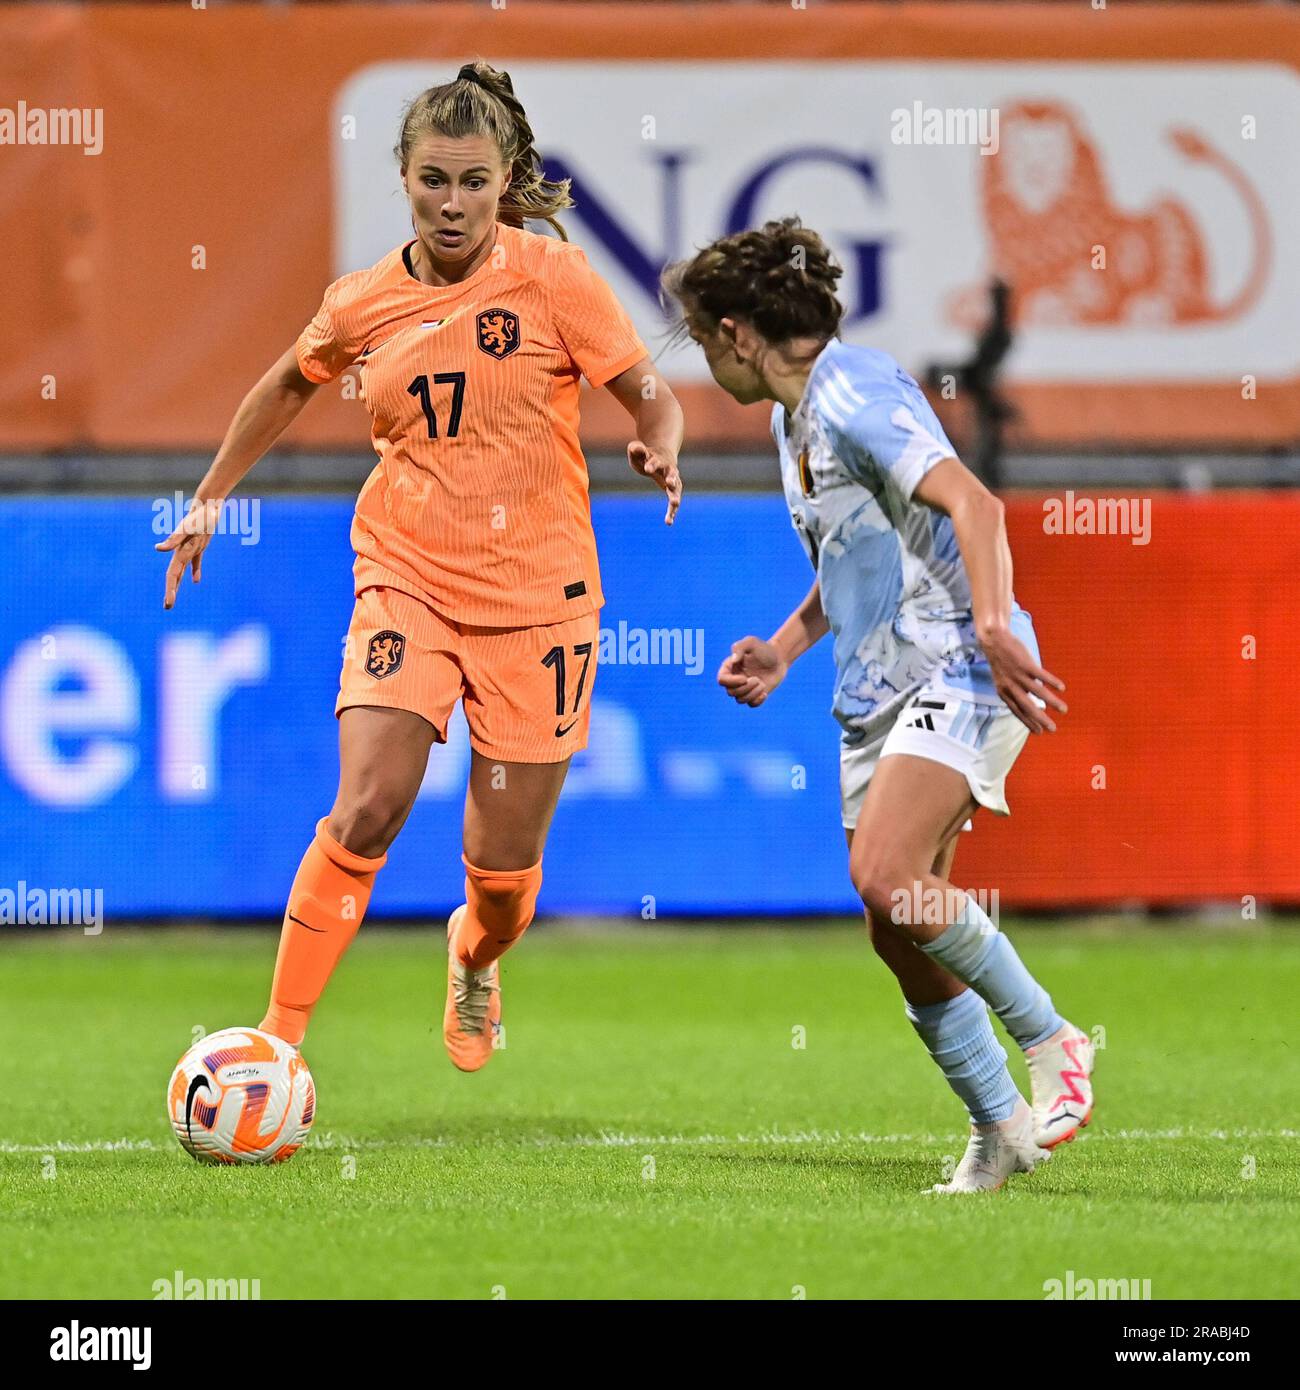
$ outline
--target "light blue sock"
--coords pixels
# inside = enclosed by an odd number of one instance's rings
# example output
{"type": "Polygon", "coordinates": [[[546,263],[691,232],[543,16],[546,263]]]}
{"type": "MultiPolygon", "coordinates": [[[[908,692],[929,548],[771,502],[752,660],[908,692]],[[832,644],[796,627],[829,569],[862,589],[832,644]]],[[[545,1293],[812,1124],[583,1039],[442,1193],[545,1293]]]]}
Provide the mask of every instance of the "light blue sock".
{"type": "Polygon", "coordinates": [[[992,1028],[985,1002],[969,988],[955,998],[931,1005],[906,1004],[906,1014],[951,1087],[967,1108],[974,1124],[991,1124],[1010,1118],[1020,1097],[1007,1069],[1007,1056],[992,1028]]]}
{"type": "Polygon", "coordinates": [[[970,895],[964,895],[964,908],[951,925],[936,939],[920,947],[989,1004],[1022,1049],[1037,1045],[1055,1033],[1065,1022],[1054,1009],[1050,997],[1025,968],[1008,938],[999,931],[970,895]]]}

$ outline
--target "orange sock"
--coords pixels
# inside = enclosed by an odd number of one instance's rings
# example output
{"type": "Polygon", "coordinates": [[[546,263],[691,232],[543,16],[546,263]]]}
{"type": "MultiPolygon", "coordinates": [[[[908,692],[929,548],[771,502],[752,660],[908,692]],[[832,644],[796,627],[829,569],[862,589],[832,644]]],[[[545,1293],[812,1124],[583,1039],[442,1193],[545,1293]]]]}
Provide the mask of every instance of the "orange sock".
{"type": "Polygon", "coordinates": [[[497,959],[519,940],[533,919],[536,901],[542,880],[541,861],[528,869],[513,871],[484,870],[473,865],[462,855],[466,870],[465,888],[468,909],[461,921],[456,940],[457,955],[461,963],[472,969],[481,969],[497,959]]]}
{"type": "Polygon", "coordinates": [[[290,893],[277,955],[269,1008],[259,1028],[298,1046],[303,1039],[310,1016],[337,964],[354,937],[365,914],[377,871],[386,863],[386,855],[371,859],[349,852],[326,831],[327,817],[317,823],[315,837],[301,862],[290,893]]]}

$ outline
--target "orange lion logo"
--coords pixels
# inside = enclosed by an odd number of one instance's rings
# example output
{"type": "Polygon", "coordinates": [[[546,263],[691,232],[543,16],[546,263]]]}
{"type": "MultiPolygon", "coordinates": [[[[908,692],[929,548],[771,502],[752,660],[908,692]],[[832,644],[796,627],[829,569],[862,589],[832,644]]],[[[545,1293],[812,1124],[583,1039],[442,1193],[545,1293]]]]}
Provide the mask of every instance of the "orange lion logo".
{"type": "Polygon", "coordinates": [[[477,342],[481,350],[497,359],[502,359],[516,350],[519,345],[519,323],[517,315],[507,309],[496,307],[477,314],[477,342]]]}
{"type": "Polygon", "coordinates": [[[376,679],[382,679],[392,674],[401,667],[406,639],[402,634],[392,631],[378,632],[370,641],[365,666],[366,672],[376,679]]]}
{"type": "MultiPolygon", "coordinates": [[[[1141,213],[1122,212],[1112,201],[1097,152],[1076,115],[1060,102],[1022,102],[1002,110],[999,154],[980,159],[982,208],[990,245],[991,273],[1011,285],[1016,321],[1042,325],[1140,324],[1154,326],[1224,321],[1241,315],[1257,300],[1265,283],[1272,252],[1268,221],[1260,198],[1241,170],[1192,130],[1172,129],[1167,136],[1186,159],[1216,171],[1241,202],[1251,222],[1253,249],[1245,280],[1227,301],[1215,303],[1210,294],[1207,247],[1186,205],[1165,196],[1141,213]],[[1099,248],[1104,249],[1104,270],[1097,262],[1099,248]]],[[[988,289],[983,284],[956,294],[949,307],[950,319],[965,328],[977,328],[985,316],[988,289]]]]}

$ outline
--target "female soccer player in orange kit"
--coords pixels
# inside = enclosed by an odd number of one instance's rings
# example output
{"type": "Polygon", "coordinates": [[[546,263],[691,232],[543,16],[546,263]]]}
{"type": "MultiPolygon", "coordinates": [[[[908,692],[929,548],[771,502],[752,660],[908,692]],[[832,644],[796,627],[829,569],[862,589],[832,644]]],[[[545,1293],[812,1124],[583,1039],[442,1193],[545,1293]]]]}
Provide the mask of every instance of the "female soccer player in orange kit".
{"type": "Polygon", "coordinates": [[[448,923],[449,977],[443,1036],[454,1065],[469,1072],[487,1063],[500,1027],[499,957],[521,937],[534,915],[546,835],[571,756],[586,746],[602,596],[578,424],[579,377],[609,389],[636,421],[629,464],[665,490],[670,524],[680,502],[681,411],[622,307],[576,245],[523,230],[524,218],[548,220],[572,204],[567,185],[545,179],[527,119],[508,75],[480,62],[462,67],[455,81],[425,91],[405,113],[397,151],[416,238],[329,286],[315,319],[244,400],[184,522],[158,549],[170,552],[164,606],[171,609],[186,567],[199,581],[202,556],[223,501],[322,385],[359,360],[379,463],[359,494],[352,532],[356,597],[339,693],[340,783],[333,809],[318,824],[289,894],[264,1030],[299,1046],[315,1004],[364,916],[375,879],[416,798],[433,741],[444,741],[454,705],[464,702],[473,748],[462,835],[466,901],[448,923]]]}

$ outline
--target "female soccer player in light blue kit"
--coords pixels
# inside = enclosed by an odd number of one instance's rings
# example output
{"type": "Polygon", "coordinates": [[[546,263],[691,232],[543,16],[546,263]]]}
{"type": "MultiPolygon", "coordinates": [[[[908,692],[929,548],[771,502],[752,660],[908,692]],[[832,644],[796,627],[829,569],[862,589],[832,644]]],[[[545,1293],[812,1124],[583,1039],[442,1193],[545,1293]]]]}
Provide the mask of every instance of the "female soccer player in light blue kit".
{"type": "Polygon", "coordinates": [[[1002,504],[960,462],[917,384],[887,354],[839,342],[838,267],[818,235],[791,218],[719,240],[664,271],[663,290],[681,306],[685,331],[702,346],[715,380],[741,403],[773,400],[772,427],[792,520],[817,574],[806,598],[767,641],[750,635],[735,644],[717,679],[736,701],[756,708],[780,685],[791,663],[829,631],[834,634],[835,715],[841,725],[841,799],[853,880],[866,906],[874,948],[899,979],[911,1023],[971,1116],[971,1141],[944,1193],[994,1190],[1013,1173],[1030,1171],[1091,1118],[1093,1049],[1089,1036],[1059,1015],[1010,943],[975,901],[948,882],[958,834],[980,806],[1006,816],[1005,779],[1029,734],[1055,731],[1049,710],[1065,713],[1061,681],[1042,668],[1031,617],[1015,603],[1002,504]],[[1017,1091],[988,1016],[987,1004],[1027,1055],[1033,1105],[1017,1091]]]}

